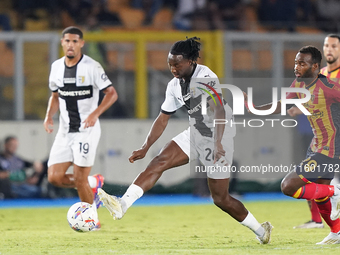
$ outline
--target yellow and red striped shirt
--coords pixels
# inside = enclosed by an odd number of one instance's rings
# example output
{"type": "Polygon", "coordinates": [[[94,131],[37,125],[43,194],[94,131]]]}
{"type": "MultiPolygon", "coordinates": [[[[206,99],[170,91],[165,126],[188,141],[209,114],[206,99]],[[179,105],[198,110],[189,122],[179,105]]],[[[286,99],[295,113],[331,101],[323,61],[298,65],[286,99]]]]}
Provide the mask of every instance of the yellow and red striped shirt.
{"type": "MultiPolygon", "coordinates": [[[[313,152],[317,152],[332,158],[340,158],[340,85],[339,83],[329,79],[325,75],[319,74],[317,79],[309,85],[307,87],[304,82],[297,82],[295,79],[290,87],[295,88],[305,88],[310,92],[311,98],[308,102],[304,103],[304,107],[312,114],[307,116],[313,131],[314,137],[310,146],[313,152]]],[[[286,98],[304,98],[306,94],[298,93],[289,93],[286,98]]]]}
{"type": "Polygon", "coordinates": [[[340,78],[340,66],[337,68],[329,72],[328,70],[327,72],[327,67],[328,66],[324,67],[320,70],[320,73],[327,77],[328,78],[330,78],[332,80],[339,80],[340,78]]]}

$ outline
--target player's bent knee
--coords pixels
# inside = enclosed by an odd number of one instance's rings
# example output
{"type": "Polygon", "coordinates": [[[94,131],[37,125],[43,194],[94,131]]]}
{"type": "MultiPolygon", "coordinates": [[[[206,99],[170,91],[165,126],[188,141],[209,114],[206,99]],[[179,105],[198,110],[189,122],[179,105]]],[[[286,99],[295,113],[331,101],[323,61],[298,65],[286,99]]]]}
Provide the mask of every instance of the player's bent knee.
{"type": "Polygon", "coordinates": [[[59,186],[60,184],[59,178],[58,178],[56,174],[55,174],[51,171],[49,171],[48,174],[48,182],[55,186],[59,186]]]}
{"type": "Polygon", "coordinates": [[[223,207],[229,207],[227,206],[231,203],[229,203],[229,195],[212,195],[213,201],[216,206],[220,208],[223,207]]]}
{"type": "Polygon", "coordinates": [[[284,179],[281,183],[281,190],[283,194],[289,196],[294,196],[292,195],[296,192],[296,188],[295,190],[290,184],[289,181],[285,180],[284,179]]]}

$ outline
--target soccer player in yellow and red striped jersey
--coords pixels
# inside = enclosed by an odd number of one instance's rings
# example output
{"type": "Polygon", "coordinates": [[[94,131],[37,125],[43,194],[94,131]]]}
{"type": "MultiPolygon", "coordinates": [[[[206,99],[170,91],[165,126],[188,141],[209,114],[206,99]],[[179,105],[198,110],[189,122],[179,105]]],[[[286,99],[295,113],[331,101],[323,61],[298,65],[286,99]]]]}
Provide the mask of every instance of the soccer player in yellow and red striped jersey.
{"type": "Polygon", "coordinates": [[[329,78],[332,80],[339,80],[340,78],[340,36],[335,34],[330,34],[325,37],[323,48],[324,57],[326,58],[327,65],[320,70],[320,73],[329,78]]]}
{"type": "MultiPolygon", "coordinates": [[[[334,81],[339,81],[340,79],[340,36],[336,34],[330,34],[325,37],[324,41],[323,50],[323,54],[326,60],[327,65],[320,70],[320,73],[334,81]]],[[[308,203],[311,213],[311,220],[301,225],[294,227],[295,228],[324,228],[322,221],[316,202],[313,200],[309,200],[308,203]]],[[[291,116],[295,116],[303,113],[296,107],[292,107],[288,112],[291,116]]]]}
{"type": "MultiPolygon", "coordinates": [[[[320,68],[322,56],[321,52],[315,47],[311,46],[307,46],[300,49],[296,56],[294,71],[296,78],[291,86],[307,89],[311,94],[311,99],[303,105],[311,114],[308,118],[313,130],[314,137],[308,153],[308,157],[282,180],[281,189],[284,194],[298,199],[317,200],[317,205],[322,216],[326,223],[330,226],[331,230],[330,234],[317,244],[333,244],[340,243],[340,190],[337,186],[329,185],[334,176],[335,168],[340,168],[340,84],[330,80],[320,73],[320,68]]],[[[302,93],[290,93],[285,97],[290,98],[302,98],[306,95],[302,93]]],[[[255,107],[258,110],[264,110],[271,109],[272,103],[255,107]]],[[[281,113],[281,102],[279,101],[274,113],[281,113]]],[[[244,98],[247,99],[246,93],[244,98]]]]}

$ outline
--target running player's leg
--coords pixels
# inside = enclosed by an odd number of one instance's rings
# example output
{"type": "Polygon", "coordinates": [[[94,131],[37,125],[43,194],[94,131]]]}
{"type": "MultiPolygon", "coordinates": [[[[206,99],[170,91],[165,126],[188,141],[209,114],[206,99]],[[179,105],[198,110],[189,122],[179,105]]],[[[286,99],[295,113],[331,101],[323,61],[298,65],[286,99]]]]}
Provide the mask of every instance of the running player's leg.
{"type": "MultiPolygon", "coordinates": [[[[72,164],[72,162],[66,162],[62,163],[59,163],[52,165],[48,168],[48,180],[52,185],[63,188],[76,188],[75,178],[73,173],[66,173],[68,169],[72,164]]],[[[91,184],[90,186],[93,194],[93,189],[97,187],[98,183],[97,179],[95,174],[95,176],[88,176],[88,183],[91,184]]],[[[101,183],[100,186],[102,186],[101,183]]]]}
{"type": "Polygon", "coordinates": [[[295,229],[301,229],[320,228],[324,228],[324,227],[320,213],[316,202],[314,201],[316,200],[307,200],[307,202],[309,209],[311,213],[311,220],[310,220],[303,224],[296,226],[292,227],[295,229]]]}
{"type": "MultiPolygon", "coordinates": [[[[316,244],[333,244],[340,243],[340,238],[339,234],[340,228],[340,219],[338,218],[334,220],[331,219],[332,203],[331,198],[329,197],[323,197],[325,198],[315,199],[316,204],[320,213],[322,217],[330,228],[331,229],[331,233],[322,241],[316,244]]],[[[331,180],[327,179],[319,179],[316,181],[318,184],[329,185],[330,185],[331,180]]]]}
{"type": "Polygon", "coordinates": [[[305,199],[309,200],[316,199],[320,199],[325,197],[329,197],[333,196],[335,190],[337,191],[333,185],[322,184],[316,183],[317,178],[309,178],[308,175],[301,173],[298,174],[294,171],[287,174],[284,178],[281,183],[281,189],[284,194],[298,199],[305,199]]]}
{"type": "Polygon", "coordinates": [[[152,159],[152,160],[144,171],[138,176],[134,182],[134,184],[142,188],[144,192],[150,190],[161,176],[164,171],[168,169],[186,164],[189,160],[188,156],[183,151],[174,141],[170,141],[156,157],[152,159]]]}
{"type": "Polygon", "coordinates": [[[71,165],[72,165],[72,162],[65,162],[61,163],[57,163],[49,166],[48,169],[48,180],[52,185],[63,188],[74,188],[75,186],[74,181],[73,174],[66,174],[66,172],[71,165]]]}
{"type": "Polygon", "coordinates": [[[91,167],[81,167],[77,165],[74,164],[73,169],[74,175],[74,181],[75,187],[77,190],[79,197],[82,202],[86,202],[90,204],[93,204],[93,200],[94,198],[93,193],[88,181],[88,177],[91,170],[91,167]]]}
{"type": "Polygon", "coordinates": [[[311,215],[311,221],[315,223],[315,228],[323,228],[323,225],[321,217],[317,204],[316,204],[315,200],[309,200],[308,203],[310,209],[311,215]]]}
{"type": "Polygon", "coordinates": [[[208,182],[210,191],[215,205],[228,214],[243,225],[247,227],[253,231],[256,235],[258,239],[262,244],[266,244],[270,242],[270,236],[272,227],[270,223],[268,222],[261,224],[257,221],[255,217],[250,213],[240,201],[230,196],[229,191],[229,178],[225,179],[216,179],[208,178],[208,182]]]}
{"type": "MultiPolygon", "coordinates": [[[[311,220],[305,223],[294,227],[296,229],[305,228],[309,229],[310,228],[323,228],[324,226],[322,222],[321,216],[317,205],[315,201],[316,200],[307,200],[308,206],[311,213],[311,220]]],[[[308,159],[312,152],[309,146],[311,138],[310,140],[309,137],[307,141],[306,139],[306,142],[308,146],[307,154],[306,155],[306,159],[307,157],[308,159]]]]}
{"type": "Polygon", "coordinates": [[[240,201],[230,196],[229,192],[230,170],[228,167],[232,165],[234,147],[233,144],[233,136],[226,134],[222,139],[223,148],[225,151],[225,157],[224,155],[225,162],[223,167],[215,167],[214,160],[211,152],[214,151],[215,142],[213,138],[203,137],[194,127],[191,131],[193,132],[191,137],[193,145],[191,149],[192,152],[196,151],[200,161],[204,166],[208,167],[213,171],[207,171],[208,183],[211,194],[215,205],[221,209],[243,225],[251,229],[256,235],[258,239],[262,244],[266,244],[270,242],[270,236],[272,228],[271,224],[267,222],[260,224],[255,218],[244,206],[240,201]]]}
{"type": "Polygon", "coordinates": [[[153,187],[164,171],[174,167],[180,166],[188,163],[189,159],[186,153],[184,153],[177,143],[171,140],[162,150],[159,155],[152,159],[152,160],[144,171],[140,173],[133,183],[122,197],[122,201],[126,204],[123,207],[123,213],[139,198],[147,191],[153,187]]]}
{"type": "Polygon", "coordinates": [[[52,185],[63,188],[73,188],[75,187],[73,178],[73,174],[66,173],[68,169],[72,164],[73,158],[73,153],[70,147],[70,135],[66,134],[66,135],[58,132],[56,136],[52,147],[50,153],[48,161],[48,180],[52,185]]]}
{"type": "Polygon", "coordinates": [[[229,178],[227,179],[214,179],[208,178],[208,183],[211,194],[215,205],[225,212],[227,213],[236,220],[240,222],[244,220],[246,217],[248,213],[247,209],[244,206],[240,201],[230,196],[229,191],[229,178]]]}
{"type": "Polygon", "coordinates": [[[102,201],[104,205],[110,212],[113,216],[114,219],[121,219],[129,207],[147,191],[153,187],[164,171],[168,169],[188,163],[189,159],[188,155],[185,153],[183,151],[176,142],[170,141],[162,150],[159,155],[152,159],[152,160],[144,171],[140,173],[121,198],[114,197],[107,194],[102,189],[98,189],[98,194],[102,201]]]}
{"type": "MultiPolygon", "coordinates": [[[[96,125],[92,127],[86,129],[82,132],[74,134],[71,138],[70,146],[72,151],[72,155],[74,166],[74,173],[75,185],[78,191],[79,196],[82,201],[87,202],[92,204],[97,195],[97,189],[103,185],[104,177],[99,174],[93,176],[89,176],[90,172],[95,160],[97,147],[99,142],[101,132],[100,127],[97,122],[96,125]]],[[[98,203],[94,203],[94,207],[97,207],[98,203]]]]}
{"type": "MultiPolygon", "coordinates": [[[[78,195],[81,201],[84,202],[91,204],[95,211],[96,215],[97,219],[98,218],[97,209],[97,203],[94,198],[95,198],[92,188],[89,183],[90,176],[89,175],[92,167],[90,166],[86,167],[82,167],[75,164],[74,163],[73,167],[75,188],[77,189],[78,195]]],[[[95,230],[100,230],[101,226],[99,219],[94,229],[95,230]]]]}
{"type": "Polygon", "coordinates": [[[328,165],[332,163],[333,159],[327,158],[319,153],[304,161],[296,171],[288,174],[283,180],[281,184],[282,192],[287,195],[299,199],[307,199],[309,200],[314,199],[319,209],[321,215],[324,219],[331,229],[331,233],[321,242],[317,244],[329,244],[340,243],[340,220],[338,219],[340,190],[336,186],[330,185],[330,180],[334,177],[334,172],[325,172],[321,178],[315,178],[316,174],[320,176],[322,174],[315,171],[310,171],[311,160],[316,166],[324,164],[328,161],[328,165]]]}
{"type": "Polygon", "coordinates": [[[338,198],[340,194],[340,190],[336,187],[328,184],[331,182],[329,178],[325,179],[319,178],[320,179],[309,177],[308,173],[300,173],[299,175],[295,172],[291,172],[282,180],[281,187],[282,192],[286,195],[293,197],[297,199],[305,199],[310,200],[314,199],[318,201],[333,197],[336,201],[332,202],[333,206],[331,215],[336,215],[332,216],[334,221],[337,217],[338,211],[336,204],[338,204],[338,198]]]}

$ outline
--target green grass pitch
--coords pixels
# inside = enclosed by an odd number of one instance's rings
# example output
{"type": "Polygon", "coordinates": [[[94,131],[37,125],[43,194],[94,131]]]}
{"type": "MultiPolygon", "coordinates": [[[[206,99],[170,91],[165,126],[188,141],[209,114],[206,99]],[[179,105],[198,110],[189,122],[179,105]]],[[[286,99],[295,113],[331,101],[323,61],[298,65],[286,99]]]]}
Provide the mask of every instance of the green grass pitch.
{"type": "Polygon", "coordinates": [[[274,227],[272,234],[272,239],[270,245],[260,245],[251,231],[244,227],[213,205],[154,206],[136,206],[131,208],[122,220],[114,222],[105,208],[98,209],[102,225],[102,230],[85,233],[77,233],[69,227],[66,218],[67,208],[24,208],[0,209],[0,224],[1,228],[0,243],[0,254],[116,254],[242,254],[335,254],[340,252],[340,245],[319,246],[314,244],[323,239],[330,231],[328,227],[321,229],[292,229],[295,225],[303,223],[309,219],[309,214],[306,201],[280,201],[276,202],[248,202],[244,204],[260,222],[269,220],[274,227]]]}

